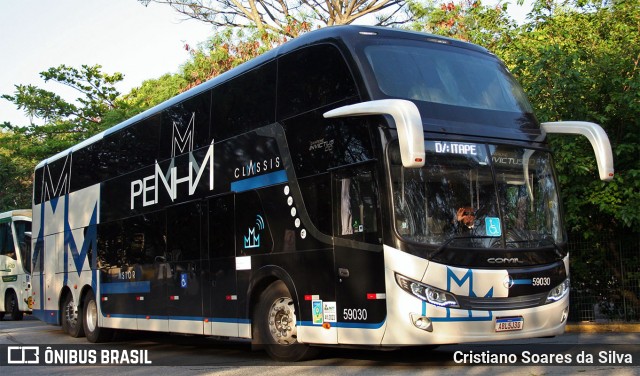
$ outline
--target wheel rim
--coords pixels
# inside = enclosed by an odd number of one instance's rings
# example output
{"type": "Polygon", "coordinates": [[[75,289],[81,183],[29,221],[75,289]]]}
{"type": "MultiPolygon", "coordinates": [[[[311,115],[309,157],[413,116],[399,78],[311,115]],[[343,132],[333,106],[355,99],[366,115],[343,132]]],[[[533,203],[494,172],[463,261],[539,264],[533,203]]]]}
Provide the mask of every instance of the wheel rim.
{"type": "Polygon", "coordinates": [[[297,337],[296,316],[293,301],[291,298],[283,297],[275,300],[269,311],[269,330],[273,339],[277,344],[284,345],[290,345],[297,342],[297,337]]]}
{"type": "Polygon", "coordinates": [[[88,332],[92,332],[96,329],[97,325],[97,308],[95,300],[92,300],[88,302],[86,315],[87,321],[87,329],[90,331],[88,332]]]}
{"type": "Polygon", "coordinates": [[[71,327],[75,327],[77,324],[77,310],[75,305],[72,299],[67,303],[67,304],[65,308],[65,319],[69,325],[71,327]]]}

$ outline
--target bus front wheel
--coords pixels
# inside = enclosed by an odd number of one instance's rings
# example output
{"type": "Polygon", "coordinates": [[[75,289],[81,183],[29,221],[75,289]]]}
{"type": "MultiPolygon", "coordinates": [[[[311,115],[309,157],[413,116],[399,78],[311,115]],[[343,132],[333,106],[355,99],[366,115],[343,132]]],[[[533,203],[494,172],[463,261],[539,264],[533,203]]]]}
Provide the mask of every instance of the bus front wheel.
{"type": "Polygon", "coordinates": [[[253,318],[254,332],[254,343],[264,346],[266,352],[276,361],[298,361],[312,358],[317,355],[318,349],[297,342],[297,321],[294,302],[288,289],[281,280],[274,282],[265,289],[260,296],[253,318]]]}
{"type": "Polygon", "coordinates": [[[82,315],[82,311],[80,306],[75,304],[72,294],[69,291],[65,296],[64,301],[62,307],[62,327],[63,331],[67,333],[72,337],[76,338],[84,336],[84,332],[82,323],[79,319],[82,315]]]}
{"type": "Polygon", "coordinates": [[[98,324],[98,307],[94,292],[89,290],[84,300],[84,304],[82,313],[83,319],[82,323],[85,334],[88,341],[94,343],[98,343],[108,341],[112,338],[113,331],[111,329],[100,327],[98,324]]]}

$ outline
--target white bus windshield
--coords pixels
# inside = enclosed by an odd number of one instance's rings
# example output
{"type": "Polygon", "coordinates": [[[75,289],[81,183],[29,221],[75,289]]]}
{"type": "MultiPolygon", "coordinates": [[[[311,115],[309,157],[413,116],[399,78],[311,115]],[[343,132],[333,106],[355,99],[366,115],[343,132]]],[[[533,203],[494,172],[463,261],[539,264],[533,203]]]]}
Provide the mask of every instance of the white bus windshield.
{"type": "Polygon", "coordinates": [[[479,248],[483,247],[531,248],[563,242],[564,238],[560,217],[558,196],[549,153],[516,147],[467,143],[426,141],[426,165],[419,169],[402,167],[397,144],[393,145],[389,150],[396,230],[401,237],[413,243],[479,248]]]}

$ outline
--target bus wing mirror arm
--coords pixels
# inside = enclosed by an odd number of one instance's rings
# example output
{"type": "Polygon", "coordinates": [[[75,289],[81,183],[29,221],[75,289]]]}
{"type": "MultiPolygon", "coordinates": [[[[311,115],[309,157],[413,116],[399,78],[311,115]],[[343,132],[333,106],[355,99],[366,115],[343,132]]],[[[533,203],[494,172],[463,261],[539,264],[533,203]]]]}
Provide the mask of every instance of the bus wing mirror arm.
{"type": "Polygon", "coordinates": [[[544,132],[555,134],[579,134],[588,138],[594,150],[599,171],[600,179],[604,181],[609,181],[613,179],[614,174],[613,155],[609,139],[602,127],[594,123],[578,121],[560,121],[558,122],[546,122],[541,124],[544,132]]]}
{"type": "Polygon", "coordinates": [[[393,99],[386,99],[358,103],[337,108],[323,114],[325,118],[345,117],[350,116],[381,115],[390,115],[394,120],[398,135],[400,146],[402,163],[405,168],[420,168],[424,166],[425,160],[424,136],[421,117],[416,105],[412,102],[407,100],[393,99]]]}

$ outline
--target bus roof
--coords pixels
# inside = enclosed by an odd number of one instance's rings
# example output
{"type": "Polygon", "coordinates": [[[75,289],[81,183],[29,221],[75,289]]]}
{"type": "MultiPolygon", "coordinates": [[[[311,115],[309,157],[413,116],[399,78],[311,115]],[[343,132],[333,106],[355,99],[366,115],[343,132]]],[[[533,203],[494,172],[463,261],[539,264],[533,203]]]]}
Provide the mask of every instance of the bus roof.
{"type": "Polygon", "coordinates": [[[17,210],[13,210],[1,213],[0,214],[0,222],[4,222],[13,218],[20,217],[28,218],[32,218],[32,213],[31,209],[21,209],[17,210]]]}
{"type": "Polygon", "coordinates": [[[424,33],[383,27],[348,25],[327,27],[306,33],[228,71],[159,104],[110,128],[40,162],[34,169],[40,168],[73,152],[90,145],[110,135],[183,101],[210,89],[234,77],[242,74],[282,55],[303,47],[324,42],[335,41],[342,41],[348,48],[353,45],[356,40],[364,35],[394,38],[432,41],[473,50],[480,52],[489,53],[485,48],[469,43],[445,37],[424,33]]]}

